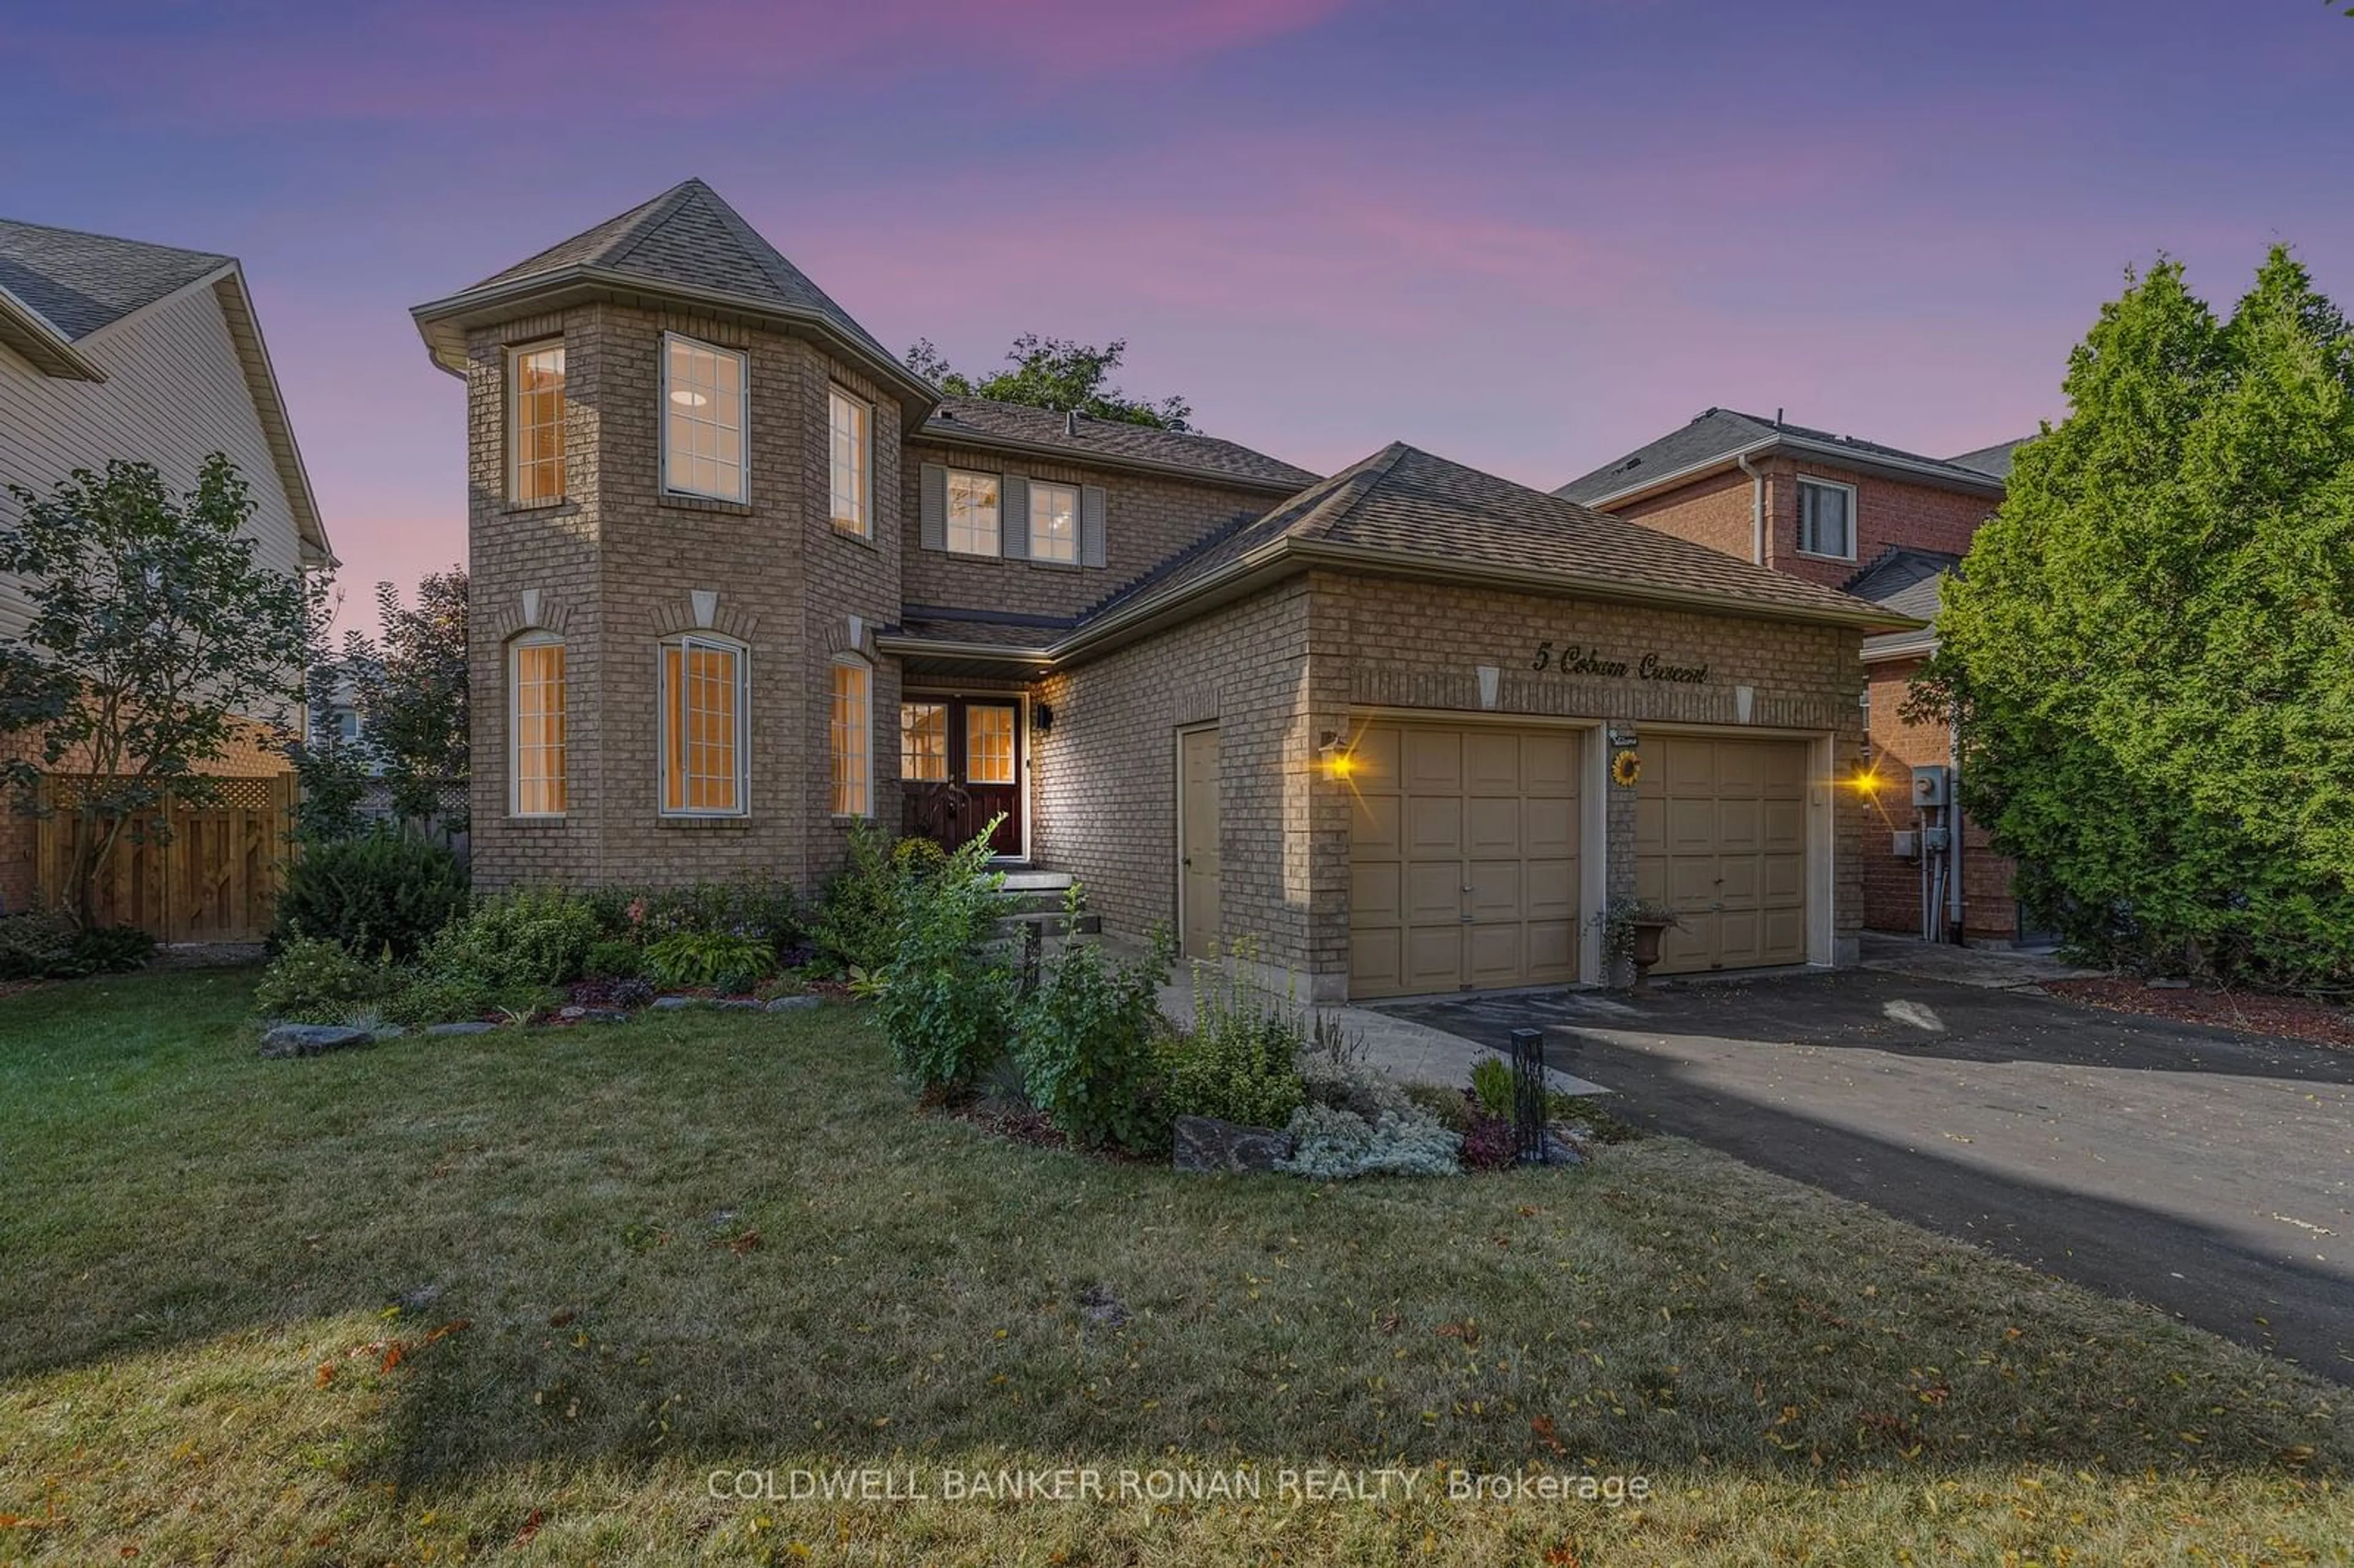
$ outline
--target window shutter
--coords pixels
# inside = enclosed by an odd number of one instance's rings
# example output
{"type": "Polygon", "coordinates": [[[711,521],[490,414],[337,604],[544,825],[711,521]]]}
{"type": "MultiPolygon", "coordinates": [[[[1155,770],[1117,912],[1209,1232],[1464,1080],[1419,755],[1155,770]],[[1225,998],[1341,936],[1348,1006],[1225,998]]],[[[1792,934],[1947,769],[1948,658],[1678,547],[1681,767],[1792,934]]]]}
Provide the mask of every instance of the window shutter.
{"type": "Polygon", "coordinates": [[[1026,476],[1009,472],[1001,475],[1000,493],[1000,518],[1001,555],[1003,558],[1027,560],[1031,557],[1029,484],[1026,476]]]}
{"type": "Polygon", "coordinates": [[[1080,564],[1085,567],[1100,567],[1107,565],[1107,492],[1102,486],[1081,486],[1080,500],[1080,564]]]}
{"type": "Polygon", "coordinates": [[[946,551],[947,471],[942,464],[926,463],[921,466],[919,490],[920,545],[923,549],[946,551]]]}

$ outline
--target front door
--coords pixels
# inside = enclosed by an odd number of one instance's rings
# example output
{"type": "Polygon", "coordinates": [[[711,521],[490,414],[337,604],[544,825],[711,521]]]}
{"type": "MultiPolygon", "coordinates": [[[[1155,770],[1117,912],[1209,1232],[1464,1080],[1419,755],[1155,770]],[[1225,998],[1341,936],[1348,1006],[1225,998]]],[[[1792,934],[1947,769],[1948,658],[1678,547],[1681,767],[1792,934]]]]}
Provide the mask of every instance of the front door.
{"type": "Polygon", "coordinates": [[[1002,817],[990,841],[994,854],[1019,858],[1023,843],[1020,705],[1016,699],[913,694],[901,704],[903,832],[931,839],[950,850],[970,841],[995,818],[1002,817]]]}
{"type": "Polygon", "coordinates": [[[1214,728],[1186,731],[1180,737],[1181,797],[1179,804],[1182,951],[1187,959],[1216,959],[1221,916],[1219,732],[1214,728]]]}

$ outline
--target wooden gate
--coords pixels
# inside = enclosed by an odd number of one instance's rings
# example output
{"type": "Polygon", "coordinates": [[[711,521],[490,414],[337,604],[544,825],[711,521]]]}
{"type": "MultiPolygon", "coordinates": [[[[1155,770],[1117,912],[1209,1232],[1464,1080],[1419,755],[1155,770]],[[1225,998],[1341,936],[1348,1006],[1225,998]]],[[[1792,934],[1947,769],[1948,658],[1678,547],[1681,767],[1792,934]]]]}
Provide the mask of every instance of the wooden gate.
{"type": "MultiPolygon", "coordinates": [[[[133,817],[100,873],[94,901],[99,923],[135,927],[165,942],[257,942],[268,934],[282,862],[289,852],[295,789],[293,774],[218,779],[208,800],[186,800],[169,793],[160,806],[133,817]]],[[[50,904],[70,901],[65,881],[82,823],[72,810],[88,780],[69,775],[43,779],[37,842],[37,896],[50,904]]]]}

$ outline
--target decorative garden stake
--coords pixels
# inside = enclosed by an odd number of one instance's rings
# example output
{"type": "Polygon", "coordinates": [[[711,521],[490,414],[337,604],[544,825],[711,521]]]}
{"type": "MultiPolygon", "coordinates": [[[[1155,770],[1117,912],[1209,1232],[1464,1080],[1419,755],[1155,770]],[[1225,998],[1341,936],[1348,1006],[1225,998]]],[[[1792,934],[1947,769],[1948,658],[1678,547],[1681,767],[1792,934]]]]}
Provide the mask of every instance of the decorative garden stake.
{"type": "Polygon", "coordinates": [[[1525,1163],[1545,1163],[1548,1160],[1545,1133],[1547,1093],[1543,1032],[1537,1029],[1522,1028],[1511,1031],[1511,1054],[1514,1075],[1514,1131],[1517,1160],[1525,1163]]]}

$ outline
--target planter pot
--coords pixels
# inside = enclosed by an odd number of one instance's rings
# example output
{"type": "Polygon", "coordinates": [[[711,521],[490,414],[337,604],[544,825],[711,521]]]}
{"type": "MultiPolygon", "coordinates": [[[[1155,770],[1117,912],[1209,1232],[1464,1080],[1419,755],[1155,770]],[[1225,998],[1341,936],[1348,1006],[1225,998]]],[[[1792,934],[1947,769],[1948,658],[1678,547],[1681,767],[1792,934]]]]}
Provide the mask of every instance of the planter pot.
{"type": "Polygon", "coordinates": [[[1633,922],[1630,958],[1635,969],[1634,991],[1639,993],[1647,990],[1649,971],[1659,959],[1662,934],[1674,921],[1638,920],[1633,922]]]}

